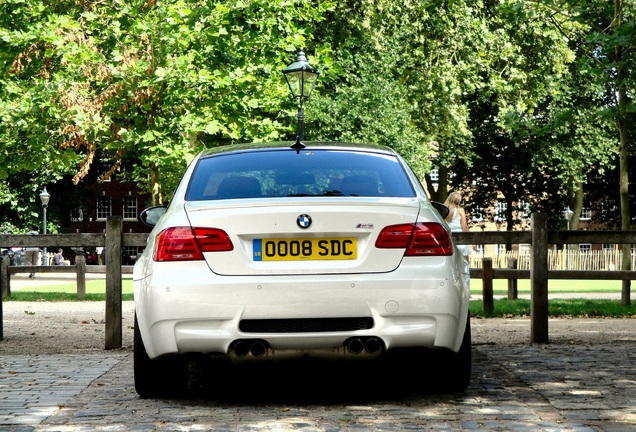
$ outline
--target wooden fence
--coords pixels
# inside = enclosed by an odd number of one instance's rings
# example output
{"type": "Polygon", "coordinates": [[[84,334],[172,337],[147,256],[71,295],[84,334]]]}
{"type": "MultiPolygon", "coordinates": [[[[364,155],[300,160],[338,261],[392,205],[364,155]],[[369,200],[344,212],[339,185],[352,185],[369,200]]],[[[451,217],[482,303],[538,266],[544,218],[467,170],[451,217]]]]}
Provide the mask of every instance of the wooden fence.
{"type": "MultiPolygon", "coordinates": [[[[622,251],[618,250],[599,250],[581,251],[574,247],[571,251],[562,249],[557,250],[551,249],[548,250],[548,270],[621,270],[622,264],[622,251]]],[[[530,261],[531,255],[530,251],[523,251],[516,250],[512,251],[506,251],[491,257],[488,255],[483,255],[479,253],[473,253],[470,258],[470,268],[482,268],[482,258],[486,256],[491,258],[493,262],[493,267],[508,267],[512,259],[517,261],[517,268],[525,270],[530,270],[530,261]]],[[[631,268],[636,268],[636,254],[632,252],[631,257],[631,268]]]]}
{"type": "MultiPolygon", "coordinates": [[[[0,247],[44,247],[48,248],[73,247],[105,247],[105,268],[106,290],[105,313],[105,350],[122,348],[122,272],[131,268],[122,265],[121,249],[126,246],[146,247],[147,233],[122,233],[123,221],[121,216],[112,216],[107,218],[105,233],[99,234],[89,234],[81,233],[69,234],[23,235],[0,235],[0,247]]],[[[36,272],[77,272],[78,285],[85,283],[80,279],[84,277],[86,267],[80,258],[80,263],[72,266],[32,266],[36,272]]],[[[9,290],[11,274],[30,270],[29,266],[7,266],[3,260],[0,281],[3,292],[9,290]]],[[[2,301],[0,301],[0,340],[3,340],[3,328],[2,301]]]]}
{"type": "MultiPolygon", "coordinates": [[[[517,256],[518,268],[506,268],[509,264],[498,261],[494,267],[492,257],[482,257],[478,263],[471,262],[471,278],[483,279],[484,295],[484,311],[492,310],[492,279],[505,279],[512,281],[519,279],[531,279],[531,343],[548,343],[548,279],[636,280],[636,270],[615,270],[594,268],[573,270],[564,270],[559,255],[554,258],[549,251],[549,245],[591,243],[636,244],[636,231],[548,231],[546,215],[533,213],[531,220],[532,231],[512,231],[452,233],[457,244],[519,244],[530,245],[530,254],[517,256]]],[[[52,234],[35,236],[25,235],[0,235],[0,247],[24,247],[28,246],[49,247],[106,247],[106,334],[105,349],[122,348],[122,271],[126,268],[121,265],[121,246],[145,247],[148,234],[122,233],[122,217],[112,216],[107,219],[106,230],[104,234],[52,234]]],[[[0,278],[3,287],[10,285],[10,274],[25,271],[25,266],[16,269],[9,265],[0,278]]],[[[77,272],[79,286],[81,269],[77,266],[49,267],[51,272],[77,272]]],[[[622,289],[622,304],[630,304],[629,284],[628,290],[622,289]]],[[[0,340],[2,340],[2,304],[0,300],[0,340]]],[[[37,272],[43,271],[43,266],[37,266],[37,272]]]]}
{"type": "MultiPolygon", "coordinates": [[[[471,268],[470,273],[472,278],[481,278],[483,282],[485,312],[492,308],[492,279],[530,279],[531,289],[531,343],[548,343],[548,279],[593,280],[617,280],[630,281],[636,278],[636,270],[550,270],[548,266],[548,252],[550,244],[578,244],[582,243],[601,244],[611,243],[616,244],[636,244],[636,231],[548,231],[546,215],[537,213],[531,216],[531,231],[482,232],[452,233],[458,244],[530,244],[530,262],[529,269],[503,268],[492,268],[492,259],[483,258],[482,268],[471,268]]],[[[621,296],[622,304],[630,305],[629,282],[623,289],[621,296]]]]}

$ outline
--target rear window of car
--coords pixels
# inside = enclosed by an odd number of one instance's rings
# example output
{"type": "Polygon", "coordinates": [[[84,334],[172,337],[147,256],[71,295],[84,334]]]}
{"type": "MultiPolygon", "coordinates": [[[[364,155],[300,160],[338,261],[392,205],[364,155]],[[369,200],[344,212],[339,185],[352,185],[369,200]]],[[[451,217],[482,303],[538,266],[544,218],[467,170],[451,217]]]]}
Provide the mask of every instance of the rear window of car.
{"type": "Polygon", "coordinates": [[[298,153],[292,150],[278,150],[243,152],[220,154],[203,158],[199,160],[193,172],[186,196],[187,201],[251,198],[270,198],[302,196],[350,196],[373,197],[414,197],[415,193],[408,176],[398,158],[386,154],[346,150],[304,150],[298,153]]]}

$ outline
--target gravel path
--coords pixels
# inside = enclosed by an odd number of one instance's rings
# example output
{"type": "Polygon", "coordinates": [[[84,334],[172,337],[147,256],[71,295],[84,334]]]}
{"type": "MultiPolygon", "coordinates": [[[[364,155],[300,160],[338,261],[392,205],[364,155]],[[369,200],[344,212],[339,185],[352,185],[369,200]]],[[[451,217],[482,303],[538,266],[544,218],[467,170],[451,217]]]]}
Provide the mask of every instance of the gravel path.
{"type": "MultiPolygon", "coordinates": [[[[20,302],[11,301],[3,303],[3,330],[4,340],[0,342],[0,354],[69,354],[87,352],[96,352],[104,350],[105,344],[105,302],[20,302]]],[[[133,332],[133,317],[134,305],[132,301],[122,302],[122,345],[124,350],[132,350],[133,332]]]]}

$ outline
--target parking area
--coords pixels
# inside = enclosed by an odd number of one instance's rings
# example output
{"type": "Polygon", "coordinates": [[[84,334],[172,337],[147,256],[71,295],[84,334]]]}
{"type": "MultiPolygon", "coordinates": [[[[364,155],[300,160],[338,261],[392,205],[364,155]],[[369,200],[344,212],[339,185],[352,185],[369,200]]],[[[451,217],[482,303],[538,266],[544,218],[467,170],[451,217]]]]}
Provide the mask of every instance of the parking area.
{"type": "Polygon", "coordinates": [[[161,431],[411,431],[415,430],[562,431],[636,431],[636,372],[633,364],[635,344],[629,341],[623,344],[599,345],[557,345],[515,346],[479,345],[474,347],[474,367],[472,384],[465,393],[447,395],[410,388],[407,380],[398,370],[372,374],[365,368],[336,372],[332,369],[272,368],[253,373],[228,374],[223,370],[190,371],[199,377],[199,383],[186,394],[172,399],[140,399],[134,390],[131,352],[115,352],[87,354],[26,356],[0,356],[0,431],[156,430],[161,431]]]}
{"type": "MultiPolygon", "coordinates": [[[[39,302],[5,302],[5,339],[0,344],[0,432],[73,431],[209,431],[215,432],[290,431],[315,432],[350,431],[576,431],[636,431],[636,319],[550,319],[550,344],[530,345],[530,319],[474,319],[471,324],[473,331],[473,370],[471,384],[465,393],[449,395],[412,387],[408,374],[399,368],[378,370],[365,367],[344,369],[303,367],[285,367],[232,371],[206,363],[193,363],[190,372],[192,378],[189,392],[179,397],[163,399],[140,399],[134,389],[132,350],[132,302],[124,302],[124,350],[104,350],[104,305],[100,302],[43,303],[39,302]]],[[[23,281],[32,285],[42,277],[23,281]]],[[[428,371],[432,381],[436,371],[428,371]]]]}

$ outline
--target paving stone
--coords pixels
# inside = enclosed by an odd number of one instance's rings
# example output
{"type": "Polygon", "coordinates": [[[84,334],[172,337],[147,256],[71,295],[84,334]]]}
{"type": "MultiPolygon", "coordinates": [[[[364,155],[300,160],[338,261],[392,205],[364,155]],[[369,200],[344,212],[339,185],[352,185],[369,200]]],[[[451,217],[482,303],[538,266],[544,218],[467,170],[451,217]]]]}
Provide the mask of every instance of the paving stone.
{"type": "Polygon", "coordinates": [[[632,359],[636,344],[630,343],[590,346],[546,345],[510,346],[504,347],[489,345],[475,346],[473,380],[466,392],[457,394],[416,394],[406,385],[402,392],[398,386],[385,394],[376,383],[385,382],[381,377],[366,377],[367,386],[360,386],[358,377],[325,377],[324,383],[314,380],[305,382],[302,375],[271,377],[261,379],[234,377],[232,398],[214,392],[218,377],[197,384],[197,391],[178,398],[140,399],[134,390],[131,352],[108,352],[84,355],[0,356],[0,432],[168,431],[249,432],[327,432],[478,431],[506,431],[613,432],[636,431],[636,371],[632,359]]]}

